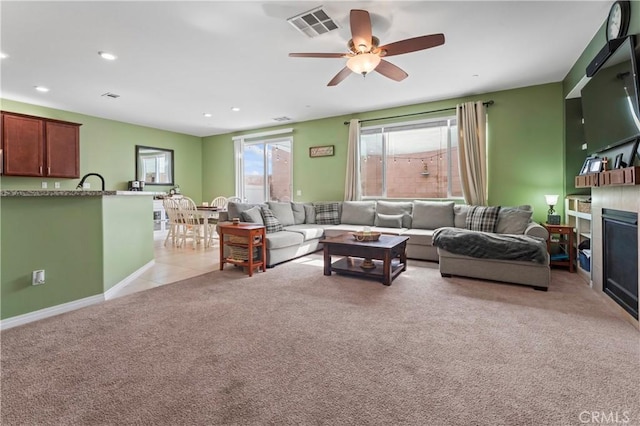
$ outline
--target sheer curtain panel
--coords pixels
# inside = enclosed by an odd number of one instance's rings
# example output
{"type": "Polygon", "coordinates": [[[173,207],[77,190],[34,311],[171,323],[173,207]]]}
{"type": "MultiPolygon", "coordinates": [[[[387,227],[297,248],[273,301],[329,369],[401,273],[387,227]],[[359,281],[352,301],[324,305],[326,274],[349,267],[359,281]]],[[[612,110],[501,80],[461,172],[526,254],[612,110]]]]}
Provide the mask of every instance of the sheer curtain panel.
{"type": "Polygon", "coordinates": [[[361,193],[358,166],[358,150],[360,131],[360,125],[359,120],[355,119],[350,120],[346,172],[344,198],[345,201],[355,201],[361,199],[361,193]]]}
{"type": "Polygon", "coordinates": [[[487,205],[488,195],[487,162],[486,137],[486,110],[482,101],[458,104],[456,108],[459,134],[459,165],[463,195],[466,203],[472,205],[487,205]]]}

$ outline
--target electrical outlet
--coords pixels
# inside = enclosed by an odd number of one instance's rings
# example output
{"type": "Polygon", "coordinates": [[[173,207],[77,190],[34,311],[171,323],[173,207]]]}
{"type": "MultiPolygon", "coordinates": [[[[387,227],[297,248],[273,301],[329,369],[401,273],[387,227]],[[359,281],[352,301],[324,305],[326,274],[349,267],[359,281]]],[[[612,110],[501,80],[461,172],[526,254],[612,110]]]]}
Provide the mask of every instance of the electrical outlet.
{"type": "Polygon", "coordinates": [[[42,181],[41,184],[41,188],[43,189],[47,189],[48,185],[46,181],[42,181]]]}
{"type": "Polygon", "coordinates": [[[45,284],[45,270],[34,270],[32,273],[32,285],[40,285],[45,284]]]}
{"type": "Polygon", "coordinates": [[[581,149],[583,150],[587,150],[587,143],[583,143],[585,144],[582,144],[581,149]]]}
{"type": "Polygon", "coordinates": [[[90,189],[90,183],[86,182],[84,183],[83,184],[83,189],[90,189]]]}
{"type": "Polygon", "coordinates": [[[301,196],[302,194],[302,190],[297,190],[296,194],[297,196],[301,196]]]}
{"type": "Polygon", "coordinates": [[[56,182],[55,181],[54,186],[55,189],[59,189],[60,187],[60,182],[56,182]]]}

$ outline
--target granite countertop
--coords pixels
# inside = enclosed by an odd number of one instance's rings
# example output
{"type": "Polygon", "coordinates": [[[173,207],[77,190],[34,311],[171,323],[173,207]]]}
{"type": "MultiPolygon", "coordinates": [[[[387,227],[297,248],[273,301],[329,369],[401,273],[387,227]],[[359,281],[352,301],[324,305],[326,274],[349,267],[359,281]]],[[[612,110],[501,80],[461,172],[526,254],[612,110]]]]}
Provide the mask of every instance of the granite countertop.
{"type": "Polygon", "coordinates": [[[111,196],[115,195],[140,196],[153,196],[159,194],[156,192],[134,191],[109,191],[87,190],[0,190],[0,197],[6,197],[10,196],[15,197],[66,197],[70,196],[74,197],[79,196],[111,196]]]}

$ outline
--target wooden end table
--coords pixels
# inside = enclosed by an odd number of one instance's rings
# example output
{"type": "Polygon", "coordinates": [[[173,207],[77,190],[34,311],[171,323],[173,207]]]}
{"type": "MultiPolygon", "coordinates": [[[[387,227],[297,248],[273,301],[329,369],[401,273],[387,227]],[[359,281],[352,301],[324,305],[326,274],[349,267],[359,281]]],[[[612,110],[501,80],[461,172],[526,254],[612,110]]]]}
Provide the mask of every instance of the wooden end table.
{"type": "Polygon", "coordinates": [[[261,268],[264,273],[266,270],[266,235],[265,226],[251,223],[243,223],[235,224],[231,222],[221,222],[218,226],[220,245],[220,270],[223,270],[226,263],[248,268],[248,273],[251,278],[254,268],[261,268]],[[248,251],[248,260],[233,259],[224,255],[224,250],[225,246],[246,248],[248,251]],[[224,239],[226,235],[233,235],[243,237],[247,239],[247,243],[232,242],[224,239]],[[253,252],[255,247],[260,247],[261,256],[259,260],[254,260],[253,252]]]}
{"type": "Polygon", "coordinates": [[[570,272],[574,272],[575,257],[576,251],[573,245],[575,240],[574,233],[574,227],[570,225],[559,225],[544,223],[543,225],[549,233],[549,237],[547,240],[547,248],[550,258],[550,266],[561,266],[568,267],[570,272]],[[553,245],[556,245],[560,247],[561,252],[558,258],[554,259],[551,250],[553,245]],[[553,235],[558,235],[557,240],[552,240],[553,235]]]}
{"type": "Polygon", "coordinates": [[[406,270],[407,263],[406,250],[406,243],[409,237],[403,236],[381,235],[378,241],[357,242],[351,234],[343,234],[336,237],[327,238],[320,241],[324,246],[324,275],[331,275],[332,271],[342,273],[379,280],[385,285],[391,285],[392,280],[402,272],[406,270]],[[348,256],[332,263],[331,255],[342,256],[348,256]],[[351,257],[362,258],[355,260],[351,257]],[[396,258],[399,262],[393,262],[396,258]]]}

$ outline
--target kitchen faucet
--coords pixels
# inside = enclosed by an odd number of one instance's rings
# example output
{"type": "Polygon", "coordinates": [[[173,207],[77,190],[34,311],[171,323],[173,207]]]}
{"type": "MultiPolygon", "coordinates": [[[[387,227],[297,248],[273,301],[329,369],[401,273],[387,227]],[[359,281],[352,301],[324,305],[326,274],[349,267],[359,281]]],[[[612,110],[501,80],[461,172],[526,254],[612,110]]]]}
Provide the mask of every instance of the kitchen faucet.
{"type": "Polygon", "coordinates": [[[77,186],[76,189],[82,189],[86,179],[90,176],[95,176],[99,177],[102,182],[102,191],[105,191],[105,183],[104,179],[100,174],[96,173],[86,173],[81,179],[81,180],[77,186]]]}

